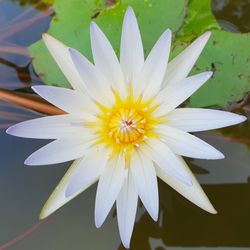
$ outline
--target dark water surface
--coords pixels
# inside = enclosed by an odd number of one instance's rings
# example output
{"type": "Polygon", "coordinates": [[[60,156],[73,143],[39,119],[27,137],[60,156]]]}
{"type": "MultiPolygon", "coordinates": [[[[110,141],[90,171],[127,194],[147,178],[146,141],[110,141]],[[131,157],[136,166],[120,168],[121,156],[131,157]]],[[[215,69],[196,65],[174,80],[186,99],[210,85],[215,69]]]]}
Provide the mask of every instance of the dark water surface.
{"type": "MultiPolygon", "coordinates": [[[[10,249],[17,250],[89,250],[95,249],[110,250],[123,249],[120,243],[115,212],[111,213],[101,229],[96,229],[94,225],[94,203],[96,185],[90,188],[46,220],[39,222],[38,217],[41,208],[46,200],[68,168],[69,163],[61,164],[57,166],[28,167],[23,164],[26,157],[36,149],[45,144],[45,140],[32,140],[12,137],[5,134],[5,127],[18,121],[40,116],[39,115],[7,103],[0,101],[0,217],[0,250],[10,249]]],[[[199,180],[218,212],[218,215],[210,215],[189,202],[165,184],[159,181],[160,205],[160,214],[158,223],[153,222],[142,206],[139,207],[131,246],[132,250],[150,250],[217,249],[221,250],[234,249],[250,249],[250,156],[249,152],[250,140],[249,122],[247,123],[218,131],[199,133],[199,136],[222,151],[226,156],[225,160],[214,161],[196,160],[189,160],[189,164],[199,180]]],[[[41,33],[47,30],[51,16],[52,10],[36,1],[22,1],[0,0],[0,88],[29,90],[31,84],[42,84],[41,80],[34,73],[25,47],[40,39],[41,33]]],[[[219,23],[225,29],[234,32],[250,32],[250,0],[214,0],[212,6],[219,23]]],[[[246,115],[250,116],[250,105],[246,98],[244,105],[235,105],[237,111],[246,115]]]]}

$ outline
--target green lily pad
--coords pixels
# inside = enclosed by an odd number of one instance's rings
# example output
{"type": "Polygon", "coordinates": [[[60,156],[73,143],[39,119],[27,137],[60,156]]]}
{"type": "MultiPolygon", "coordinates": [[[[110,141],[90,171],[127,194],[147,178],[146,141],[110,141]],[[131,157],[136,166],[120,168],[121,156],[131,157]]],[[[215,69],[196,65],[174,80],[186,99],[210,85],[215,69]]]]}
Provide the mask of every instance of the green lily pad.
{"type": "MultiPolygon", "coordinates": [[[[120,0],[113,6],[109,7],[105,6],[104,1],[98,0],[93,1],[89,0],[56,0],[53,6],[56,14],[51,23],[48,33],[52,35],[66,44],[79,50],[88,58],[92,61],[91,54],[89,32],[89,27],[91,20],[98,23],[110,40],[114,47],[115,51],[119,52],[120,36],[123,17],[128,4],[133,7],[138,19],[141,30],[146,54],[150,50],[156,40],[159,36],[166,28],[170,28],[174,31],[178,30],[182,24],[183,20],[185,4],[185,0],[133,0],[120,0]]],[[[41,40],[29,47],[29,51],[33,59],[33,64],[36,71],[47,85],[55,85],[69,87],[69,84],[49,54],[41,40]]]]}
{"type": "MultiPolygon", "coordinates": [[[[53,6],[56,14],[52,21],[48,32],[66,44],[79,50],[88,58],[92,60],[89,35],[89,25],[92,19],[98,23],[110,40],[116,52],[119,53],[120,36],[123,16],[128,5],[133,7],[137,16],[142,35],[145,51],[147,55],[155,41],[166,28],[171,28],[174,34],[174,42],[172,57],[176,55],[198,36],[208,30],[212,30],[213,34],[205,49],[191,73],[196,73],[208,70],[214,71],[214,76],[198,91],[190,98],[189,106],[202,107],[214,106],[225,107],[232,102],[241,100],[250,89],[250,53],[248,48],[250,43],[250,36],[247,34],[236,34],[223,31],[217,23],[215,17],[211,14],[211,0],[139,0],[120,0],[114,5],[110,7],[105,6],[105,1],[101,0],[91,1],[74,0],[70,1],[66,0],[56,0],[53,6]]],[[[45,83],[49,85],[56,85],[68,87],[69,85],[61,72],[47,51],[42,41],[38,41],[29,48],[30,53],[33,58],[33,64],[37,73],[41,76],[45,83]]]]}
{"type": "MultiPolygon", "coordinates": [[[[89,30],[89,26],[91,19],[92,15],[98,12],[98,9],[103,7],[103,1],[93,1],[96,3],[94,5],[92,0],[87,1],[77,0],[73,0],[69,1],[65,0],[56,0],[53,6],[55,13],[56,13],[52,21],[48,32],[52,35],[66,44],[79,50],[83,52],[89,58],[91,54],[90,51],[89,30]]],[[[29,47],[29,52],[32,58],[33,65],[36,71],[46,84],[51,85],[56,85],[65,87],[69,87],[68,83],[61,71],[56,64],[49,53],[42,40],[38,41],[29,47]]]]}
{"type": "Polygon", "coordinates": [[[160,35],[169,27],[172,31],[174,36],[181,26],[182,26],[184,19],[185,6],[186,2],[185,0],[140,0],[142,1],[134,0],[120,0],[114,7],[102,10],[100,14],[95,20],[107,36],[111,42],[117,54],[119,53],[121,33],[122,23],[125,12],[128,6],[132,6],[136,14],[140,29],[142,37],[144,47],[144,51],[145,55],[147,55],[160,35]]]}
{"type": "Polygon", "coordinates": [[[193,72],[195,73],[206,70],[210,70],[214,71],[213,78],[210,80],[190,98],[190,102],[191,106],[202,107],[214,106],[227,107],[230,103],[241,100],[248,91],[250,91],[250,50],[249,52],[250,36],[247,34],[239,34],[222,31],[214,31],[211,38],[202,55],[199,59],[193,72]]]}
{"type": "Polygon", "coordinates": [[[178,33],[177,41],[178,40],[179,40],[183,42],[189,42],[196,38],[202,34],[206,31],[212,30],[216,30],[220,29],[220,28],[216,20],[211,11],[211,0],[191,0],[188,4],[186,11],[187,15],[185,17],[182,27],[178,33]]]}
{"type": "Polygon", "coordinates": [[[56,0],[43,0],[44,3],[52,5],[55,1],[56,0]]]}
{"type": "Polygon", "coordinates": [[[250,53],[248,47],[250,43],[250,35],[227,32],[222,30],[217,23],[211,11],[211,0],[190,0],[186,17],[183,25],[178,34],[176,41],[176,46],[173,53],[176,54],[186,47],[189,42],[203,33],[208,30],[212,30],[212,35],[201,56],[197,62],[192,72],[192,74],[208,70],[212,70],[214,73],[213,77],[200,89],[196,93],[192,95],[188,104],[189,106],[198,107],[202,107],[217,106],[225,108],[231,103],[241,100],[250,89],[250,53]]]}

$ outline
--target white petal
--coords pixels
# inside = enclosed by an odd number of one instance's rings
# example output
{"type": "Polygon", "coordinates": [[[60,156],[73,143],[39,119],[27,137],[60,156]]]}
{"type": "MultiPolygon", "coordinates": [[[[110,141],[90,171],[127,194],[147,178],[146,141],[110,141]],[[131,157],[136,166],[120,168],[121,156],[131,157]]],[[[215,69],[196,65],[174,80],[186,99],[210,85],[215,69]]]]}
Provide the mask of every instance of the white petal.
{"type": "Polygon", "coordinates": [[[220,128],[229,126],[237,124],[243,122],[247,119],[245,116],[239,115],[229,112],[216,110],[196,108],[178,108],[167,114],[168,120],[167,124],[170,126],[173,126],[177,128],[188,132],[192,132],[208,130],[220,128]]]}
{"type": "Polygon", "coordinates": [[[135,77],[140,71],[144,63],[144,54],[142,42],[140,33],[138,25],[135,14],[132,8],[128,7],[124,18],[122,30],[121,44],[120,53],[120,63],[124,74],[125,80],[127,84],[135,84],[135,77]]]}
{"type": "Polygon", "coordinates": [[[53,37],[48,34],[43,34],[42,36],[45,43],[49,51],[69,82],[74,89],[80,91],[85,91],[84,83],[82,81],[73,63],[69,54],[68,47],[53,37]]]}
{"type": "Polygon", "coordinates": [[[158,217],[159,205],[158,190],[157,179],[156,175],[155,168],[152,161],[146,156],[139,152],[134,151],[134,152],[131,157],[131,165],[130,167],[134,182],[138,191],[138,193],[146,209],[149,213],[153,220],[157,221],[158,217]]]}
{"type": "Polygon", "coordinates": [[[194,176],[184,161],[181,157],[179,157],[180,159],[183,163],[183,165],[186,169],[186,171],[189,175],[193,184],[192,186],[188,186],[178,181],[166,172],[162,171],[158,166],[156,169],[157,174],[159,178],[160,178],[170,186],[186,198],[201,208],[210,213],[215,214],[217,213],[213,206],[202,189],[194,176]]]}
{"type": "Polygon", "coordinates": [[[135,95],[141,94],[141,91],[144,91],[143,96],[146,99],[157,93],[160,89],[167,66],[171,43],[171,31],[168,29],[163,33],[154,46],[148,56],[145,62],[139,77],[138,79],[138,83],[135,87],[135,95]]]}
{"type": "Polygon", "coordinates": [[[152,138],[147,140],[147,144],[142,148],[143,152],[151,158],[163,171],[187,185],[192,185],[192,182],[189,175],[186,170],[182,163],[179,159],[164,143],[157,139],[152,138]]]}
{"type": "Polygon", "coordinates": [[[155,110],[154,114],[158,116],[161,116],[171,111],[182,103],[187,99],[195,92],[212,76],[212,72],[205,72],[187,78],[180,83],[175,87],[175,86],[170,87],[168,86],[163,90],[159,93],[155,100],[156,103],[160,103],[160,106],[155,110]]]}
{"type": "Polygon", "coordinates": [[[73,114],[79,117],[84,117],[87,113],[91,114],[99,111],[93,101],[88,98],[87,96],[82,94],[81,92],[65,88],[49,86],[35,86],[31,88],[43,98],[54,105],[68,113],[73,114]]]}
{"type": "Polygon", "coordinates": [[[77,159],[83,156],[88,148],[93,144],[93,137],[83,133],[76,136],[72,136],[58,139],[48,144],[36,151],[28,157],[25,161],[25,165],[44,165],[60,163],[77,159]],[[88,136],[88,138],[85,137],[88,136]]]}
{"type": "Polygon", "coordinates": [[[100,178],[98,184],[96,197],[95,208],[95,222],[97,229],[102,225],[113,205],[119,193],[124,182],[126,172],[128,171],[125,168],[125,158],[119,155],[107,163],[103,173],[100,178]]]}
{"type": "Polygon", "coordinates": [[[85,186],[84,189],[79,190],[79,192],[74,194],[74,196],[66,197],[65,195],[66,189],[70,180],[72,175],[74,175],[75,171],[78,170],[79,165],[81,165],[82,159],[78,159],[80,160],[75,160],[67,172],[61,180],[60,182],[54,190],[45,204],[40,214],[40,219],[43,219],[50,215],[58,209],[67,203],[97,181],[98,180],[93,180],[93,182],[88,184],[90,185],[89,186],[85,186]]]}
{"type": "Polygon", "coordinates": [[[72,60],[82,79],[86,86],[87,91],[92,98],[93,98],[97,101],[103,103],[104,105],[111,104],[114,102],[114,97],[111,89],[111,85],[107,80],[96,67],[85,58],[81,53],[74,49],[70,48],[69,50],[72,60]]]}
{"type": "Polygon", "coordinates": [[[133,229],[134,227],[135,220],[137,208],[138,196],[130,171],[127,177],[124,182],[123,186],[117,198],[116,207],[117,205],[117,214],[119,230],[121,238],[122,241],[125,248],[129,248],[133,229]]]}
{"type": "Polygon", "coordinates": [[[65,114],[67,115],[62,115],[50,116],[34,119],[22,122],[15,125],[7,129],[6,133],[16,136],[29,138],[52,139],[56,139],[62,137],[68,136],[77,133],[84,132],[83,123],[84,125],[83,119],[77,118],[71,115],[65,114]],[[82,124],[82,126],[76,126],[73,124],[82,124]]]}
{"type": "Polygon", "coordinates": [[[182,80],[187,77],[201,53],[207,42],[211,34],[211,32],[207,32],[198,38],[190,45],[176,57],[170,62],[166,71],[166,72],[163,83],[164,86],[169,85],[173,85],[177,84],[182,80]]]}
{"type": "Polygon", "coordinates": [[[93,22],[92,21],[90,29],[91,41],[92,52],[95,64],[98,69],[111,83],[113,87],[118,93],[121,97],[124,97],[126,93],[124,78],[119,62],[115,53],[111,45],[106,37],[97,25],[93,22]]]}
{"type": "Polygon", "coordinates": [[[102,147],[95,146],[95,148],[90,149],[86,154],[86,155],[81,162],[81,163],[72,176],[69,181],[69,184],[66,190],[66,197],[73,196],[81,190],[85,189],[86,186],[87,188],[91,182],[92,184],[94,180],[98,179],[101,174],[103,171],[108,159],[108,155],[106,150],[102,147]]]}
{"type": "Polygon", "coordinates": [[[162,139],[163,137],[164,141],[170,148],[173,152],[179,155],[196,158],[205,159],[223,159],[224,155],[216,149],[202,140],[192,135],[181,130],[164,125],[160,125],[156,128],[162,139]]]}

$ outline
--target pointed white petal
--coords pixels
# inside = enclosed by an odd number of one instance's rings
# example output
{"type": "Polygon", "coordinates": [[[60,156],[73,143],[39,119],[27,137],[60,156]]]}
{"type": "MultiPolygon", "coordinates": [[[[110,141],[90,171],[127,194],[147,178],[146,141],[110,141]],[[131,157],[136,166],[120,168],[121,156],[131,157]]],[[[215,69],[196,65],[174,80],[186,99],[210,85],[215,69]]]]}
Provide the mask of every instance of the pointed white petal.
{"type": "Polygon", "coordinates": [[[207,32],[198,38],[190,45],[176,57],[170,62],[166,71],[165,78],[164,76],[163,86],[170,85],[168,86],[177,84],[182,80],[187,77],[201,53],[207,42],[211,34],[211,32],[207,32]]]}
{"type": "Polygon", "coordinates": [[[97,101],[103,103],[104,105],[111,104],[114,102],[114,97],[111,89],[111,85],[98,69],[84,57],[81,53],[74,49],[70,48],[69,50],[72,60],[82,79],[86,86],[87,91],[92,98],[93,98],[97,101]]]}
{"type": "Polygon", "coordinates": [[[82,81],[72,61],[68,51],[68,47],[53,37],[48,34],[43,34],[42,36],[45,43],[49,51],[69,82],[74,89],[80,91],[85,91],[84,83],[82,81]]]}
{"type": "Polygon", "coordinates": [[[182,161],[180,161],[178,156],[173,153],[167,146],[167,145],[157,139],[152,138],[147,140],[147,144],[142,149],[143,153],[145,149],[145,154],[149,156],[162,170],[186,185],[192,185],[192,182],[188,173],[183,165],[182,161]]]}
{"type": "Polygon", "coordinates": [[[164,141],[174,153],[179,155],[196,158],[205,159],[223,159],[224,155],[216,149],[202,140],[190,134],[178,129],[164,125],[160,125],[156,128],[161,137],[164,141]]]}
{"type": "Polygon", "coordinates": [[[84,133],[76,136],[72,136],[58,139],[48,144],[36,151],[28,157],[25,161],[25,165],[44,165],[60,163],[73,160],[80,158],[84,155],[86,151],[93,143],[93,136],[89,136],[88,133],[84,133]]]}
{"type": "Polygon", "coordinates": [[[118,93],[121,97],[124,97],[125,93],[125,88],[124,77],[119,62],[115,53],[110,43],[104,34],[97,25],[93,22],[92,21],[90,29],[91,41],[92,52],[95,64],[95,65],[102,74],[109,80],[113,87],[118,93]]]}
{"type": "Polygon", "coordinates": [[[186,169],[186,171],[189,175],[193,184],[192,186],[188,186],[178,181],[166,172],[162,171],[163,170],[158,167],[156,167],[156,171],[159,178],[160,178],[166,183],[186,198],[201,208],[210,213],[215,214],[217,213],[213,206],[200,186],[198,182],[184,161],[181,157],[179,157],[180,159],[183,163],[183,165],[186,169]]]}
{"type": "Polygon", "coordinates": [[[153,220],[157,221],[158,217],[159,206],[158,189],[157,179],[156,175],[155,168],[152,161],[144,155],[142,153],[134,151],[134,152],[131,157],[131,166],[130,166],[133,179],[139,195],[146,209],[149,213],[153,220]]]}
{"type": "Polygon", "coordinates": [[[89,183],[89,186],[85,186],[84,189],[79,190],[78,192],[73,195],[75,196],[66,197],[65,194],[69,181],[74,174],[76,170],[78,170],[79,165],[81,165],[82,159],[78,159],[80,160],[75,160],[67,172],[61,180],[60,182],[54,190],[45,204],[40,214],[40,219],[43,219],[50,215],[58,209],[67,203],[97,181],[97,178],[95,181],[94,179],[92,183],[89,183]]]}
{"type": "Polygon", "coordinates": [[[77,118],[71,115],[65,114],[67,115],[62,115],[50,116],[34,119],[22,122],[12,126],[5,131],[9,134],[16,136],[29,138],[52,139],[56,139],[62,137],[68,136],[77,133],[84,132],[83,123],[84,125],[83,119],[77,118]],[[82,124],[82,126],[76,126],[73,124],[82,124]]]}
{"type": "Polygon", "coordinates": [[[68,113],[73,114],[79,117],[84,117],[86,113],[92,114],[93,113],[98,112],[98,110],[96,106],[93,101],[88,98],[87,96],[82,94],[81,92],[65,88],[49,86],[36,86],[32,87],[32,89],[43,98],[54,105],[68,113]]]}
{"type": "Polygon", "coordinates": [[[99,178],[103,171],[108,159],[108,154],[106,150],[102,147],[95,146],[95,148],[90,149],[86,154],[86,155],[81,162],[69,181],[69,184],[66,190],[66,197],[73,196],[77,193],[79,193],[79,190],[85,189],[85,187],[88,187],[90,183],[93,183],[93,181],[99,178]]]}
{"type": "Polygon", "coordinates": [[[135,84],[135,78],[140,71],[144,63],[144,54],[142,42],[140,33],[138,25],[135,14],[132,8],[128,7],[124,18],[122,30],[121,44],[120,53],[120,63],[124,74],[125,80],[127,84],[135,84]]]}
{"type": "Polygon", "coordinates": [[[145,62],[139,77],[138,78],[138,83],[135,87],[135,95],[141,94],[142,91],[144,91],[143,96],[146,99],[156,94],[160,89],[167,66],[171,43],[171,31],[168,29],[163,33],[154,46],[148,56],[145,62]]]}
{"type": "Polygon", "coordinates": [[[205,72],[187,78],[180,83],[175,87],[175,86],[170,87],[168,86],[159,93],[155,100],[156,103],[160,103],[160,106],[155,110],[154,114],[158,116],[161,116],[173,110],[187,99],[195,92],[212,76],[212,72],[205,72]]]}
{"type": "Polygon", "coordinates": [[[124,182],[123,186],[118,196],[116,204],[117,208],[117,213],[118,223],[120,235],[122,242],[125,247],[125,248],[129,248],[133,229],[134,227],[135,219],[136,215],[138,198],[138,194],[134,184],[131,174],[130,170],[129,173],[127,177],[124,182]]]}
{"type": "Polygon", "coordinates": [[[119,155],[107,163],[103,173],[100,178],[98,184],[96,197],[95,208],[95,222],[97,229],[102,225],[113,205],[119,193],[124,182],[126,172],[128,171],[125,168],[125,158],[119,155]]]}
{"type": "Polygon", "coordinates": [[[245,116],[239,115],[229,112],[216,110],[196,108],[178,108],[169,113],[167,117],[168,119],[167,125],[169,125],[188,132],[192,132],[208,130],[220,128],[229,126],[237,124],[243,122],[247,119],[245,116]]]}

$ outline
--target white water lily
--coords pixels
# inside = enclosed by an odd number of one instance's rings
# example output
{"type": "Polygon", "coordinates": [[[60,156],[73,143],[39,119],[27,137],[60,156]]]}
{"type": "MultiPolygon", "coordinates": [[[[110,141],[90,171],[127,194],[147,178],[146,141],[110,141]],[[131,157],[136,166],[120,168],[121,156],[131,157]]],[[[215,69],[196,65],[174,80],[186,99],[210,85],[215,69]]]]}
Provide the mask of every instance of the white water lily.
{"type": "Polygon", "coordinates": [[[143,47],[137,22],[133,10],[129,7],[125,15],[123,24],[119,62],[108,40],[95,23],[91,23],[90,32],[94,64],[88,61],[85,57],[75,50],[66,46],[48,34],[42,35],[46,46],[72,86],[73,90],[49,86],[33,86],[34,91],[48,101],[66,112],[68,114],[40,118],[23,122],[11,127],[6,131],[12,135],[31,138],[56,139],[32,154],[24,163],[28,165],[43,165],[75,160],[43,208],[40,218],[45,218],[98,180],[95,208],[95,222],[97,227],[101,226],[116,201],[119,230],[124,247],[129,247],[136,215],[138,196],[153,219],[157,221],[159,208],[157,176],[189,200],[201,208],[211,213],[217,213],[181,156],[205,159],[223,159],[223,154],[216,149],[188,132],[208,130],[233,125],[244,121],[246,117],[227,112],[207,109],[177,108],[212,76],[212,72],[207,72],[187,77],[209,38],[211,32],[206,32],[168,64],[171,41],[171,30],[165,30],[145,60],[143,47]]]}

